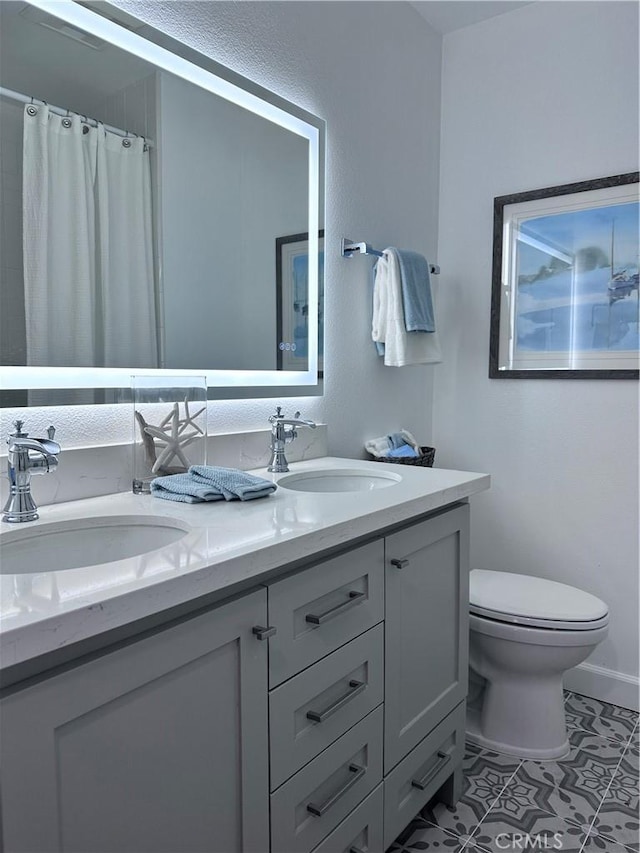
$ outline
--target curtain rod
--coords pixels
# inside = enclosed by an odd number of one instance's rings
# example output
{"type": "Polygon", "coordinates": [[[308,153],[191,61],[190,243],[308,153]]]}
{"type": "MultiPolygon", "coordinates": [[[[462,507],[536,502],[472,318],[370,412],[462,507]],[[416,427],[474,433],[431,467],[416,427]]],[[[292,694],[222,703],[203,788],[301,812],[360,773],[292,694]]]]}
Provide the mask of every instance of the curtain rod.
{"type": "MultiPolygon", "coordinates": [[[[354,243],[346,238],[342,238],[341,243],[341,253],[343,257],[352,257],[355,253],[360,254],[371,255],[379,257],[383,257],[383,252],[376,249],[365,242],[354,243]]],[[[429,264],[430,274],[436,275],[440,275],[440,266],[435,264],[429,264]]]]}
{"type": "Polygon", "coordinates": [[[78,115],[85,123],[96,127],[101,123],[105,131],[124,138],[130,136],[143,138],[146,146],[149,148],[154,147],[154,142],[138,134],[133,133],[105,124],[76,111],[54,106],[41,99],[31,97],[5,87],[0,87],[0,95],[11,99],[21,103],[38,105],[42,104],[46,105],[50,111],[60,116],[67,116],[70,114],[78,115]],[[40,104],[34,102],[39,100],[40,104]]]}

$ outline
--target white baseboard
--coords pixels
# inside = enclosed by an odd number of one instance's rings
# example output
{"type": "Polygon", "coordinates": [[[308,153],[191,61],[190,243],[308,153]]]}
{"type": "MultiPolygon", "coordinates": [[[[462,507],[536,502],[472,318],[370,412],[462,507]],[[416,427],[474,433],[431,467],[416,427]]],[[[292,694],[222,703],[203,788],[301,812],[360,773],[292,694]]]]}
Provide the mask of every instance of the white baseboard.
{"type": "Polygon", "coordinates": [[[564,680],[565,689],[636,711],[640,710],[640,681],[638,677],[628,675],[589,663],[583,663],[565,673],[564,680]]]}

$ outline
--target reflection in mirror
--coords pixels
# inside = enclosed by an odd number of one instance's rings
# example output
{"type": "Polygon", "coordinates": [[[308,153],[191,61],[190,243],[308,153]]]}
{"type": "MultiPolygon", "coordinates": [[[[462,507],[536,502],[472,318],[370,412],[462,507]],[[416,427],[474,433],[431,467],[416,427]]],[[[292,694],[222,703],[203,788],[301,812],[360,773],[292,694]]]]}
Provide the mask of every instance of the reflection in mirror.
{"type": "MultiPolygon", "coordinates": [[[[319,234],[323,122],[228,72],[221,78],[219,66],[105,3],[91,3],[128,29],[73,3],[35,0],[34,4],[0,3],[0,132],[2,136],[2,215],[12,227],[3,229],[0,359],[7,388],[91,388],[128,385],[129,375],[143,370],[204,371],[211,386],[314,385],[317,381],[319,258],[318,239],[309,240],[295,287],[285,292],[276,276],[283,240],[292,235],[319,234]]],[[[30,403],[44,401],[32,393],[30,403]]]]}

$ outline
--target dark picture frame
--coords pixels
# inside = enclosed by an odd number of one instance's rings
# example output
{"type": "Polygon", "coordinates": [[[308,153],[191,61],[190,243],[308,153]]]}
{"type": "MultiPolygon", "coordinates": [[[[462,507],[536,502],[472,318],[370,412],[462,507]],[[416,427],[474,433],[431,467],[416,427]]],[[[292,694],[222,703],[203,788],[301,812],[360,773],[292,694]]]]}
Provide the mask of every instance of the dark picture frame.
{"type": "Polygon", "coordinates": [[[639,297],[638,292],[638,171],[613,176],[501,196],[494,198],[492,294],[491,298],[489,378],[639,379],[638,344],[639,297]]]}

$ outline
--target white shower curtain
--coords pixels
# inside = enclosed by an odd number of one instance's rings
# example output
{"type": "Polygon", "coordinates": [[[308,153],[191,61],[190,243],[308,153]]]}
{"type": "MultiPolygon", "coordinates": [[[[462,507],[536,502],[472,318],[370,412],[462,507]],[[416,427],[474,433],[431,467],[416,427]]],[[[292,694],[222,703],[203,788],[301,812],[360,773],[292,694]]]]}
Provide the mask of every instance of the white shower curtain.
{"type": "Polygon", "coordinates": [[[63,118],[50,112],[46,106],[38,106],[35,117],[25,107],[23,158],[23,235],[25,302],[28,364],[34,365],[150,368],[158,366],[152,245],[150,171],[149,158],[141,138],[129,138],[125,146],[121,137],[83,124],[78,116],[63,118]]]}

